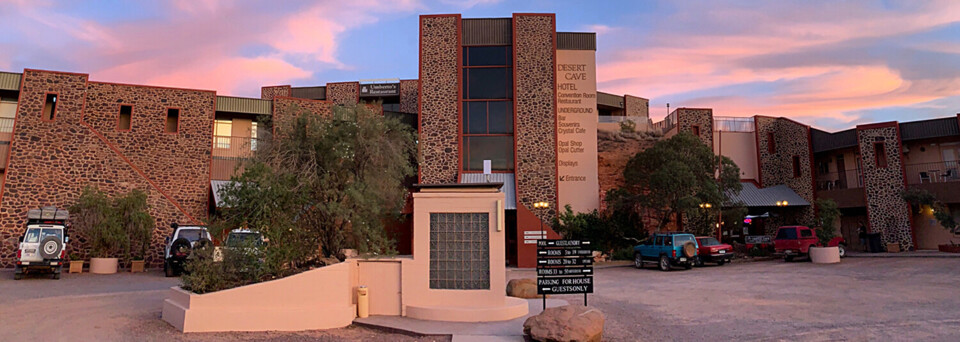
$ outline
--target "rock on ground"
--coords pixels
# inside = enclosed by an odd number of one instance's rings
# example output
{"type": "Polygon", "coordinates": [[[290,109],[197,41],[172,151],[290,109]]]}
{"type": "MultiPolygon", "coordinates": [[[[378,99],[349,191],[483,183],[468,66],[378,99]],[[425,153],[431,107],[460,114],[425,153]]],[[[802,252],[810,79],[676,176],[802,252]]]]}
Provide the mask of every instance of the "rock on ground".
{"type": "Polygon", "coordinates": [[[506,293],[508,296],[527,299],[540,298],[537,294],[536,280],[527,278],[528,279],[514,279],[509,281],[506,287],[506,293]]]}
{"type": "Polygon", "coordinates": [[[524,334],[537,341],[584,341],[597,342],[601,341],[605,319],[603,314],[596,308],[578,305],[568,305],[559,307],[548,308],[538,315],[529,317],[524,324],[524,334]]]}

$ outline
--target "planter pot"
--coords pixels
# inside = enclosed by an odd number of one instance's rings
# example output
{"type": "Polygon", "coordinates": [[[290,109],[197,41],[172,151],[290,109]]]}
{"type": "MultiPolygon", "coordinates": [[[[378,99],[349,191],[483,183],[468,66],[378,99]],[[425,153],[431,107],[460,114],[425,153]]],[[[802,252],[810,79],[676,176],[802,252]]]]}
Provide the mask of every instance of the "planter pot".
{"type": "Polygon", "coordinates": [[[69,264],[69,273],[82,273],[84,262],[83,260],[77,260],[75,261],[70,261],[69,264]]]}
{"type": "Polygon", "coordinates": [[[91,258],[90,263],[89,272],[96,274],[112,274],[117,273],[118,267],[118,258],[91,258]]]}
{"type": "Polygon", "coordinates": [[[939,251],[943,252],[952,253],[960,253],[960,245],[953,245],[941,244],[943,245],[938,245],[938,247],[939,251]]]}
{"type": "Polygon", "coordinates": [[[839,263],[840,261],[839,247],[811,247],[809,250],[809,255],[812,262],[816,264],[826,264],[839,263]]]}
{"type": "Polygon", "coordinates": [[[886,246],[887,252],[892,253],[899,253],[900,251],[900,245],[897,243],[887,243],[886,246]]]}
{"type": "Polygon", "coordinates": [[[145,261],[143,260],[135,260],[131,262],[131,267],[130,269],[131,273],[144,272],[145,272],[145,261]]]}

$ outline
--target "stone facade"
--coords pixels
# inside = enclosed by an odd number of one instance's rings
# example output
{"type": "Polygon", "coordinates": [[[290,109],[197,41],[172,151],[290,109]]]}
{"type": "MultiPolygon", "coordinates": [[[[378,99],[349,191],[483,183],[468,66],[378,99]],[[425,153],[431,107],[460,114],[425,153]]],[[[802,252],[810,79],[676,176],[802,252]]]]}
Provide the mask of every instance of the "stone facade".
{"type": "Polygon", "coordinates": [[[351,105],[359,103],[359,82],[337,82],[335,83],[328,83],[326,87],[326,100],[339,105],[351,105]]]}
{"type": "Polygon", "coordinates": [[[289,85],[281,85],[279,86],[265,86],[261,88],[261,99],[270,100],[280,96],[287,97],[291,96],[292,91],[292,87],[289,85]]]}
{"type": "Polygon", "coordinates": [[[540,218],[550,223],[555,216],[557,205],[556,130],[555,71],[555,17],[551,15],[515,15],[513,19],[514,31],[515,112],[516,166],[517,195],[518,203],[533,209],[533,204],[539,201],[549,202],[551,210],[540,218]]]}
{"type": "Polygon", "coordinates": [[[689,132],[693,133],[695,127],[699,127],[699,136],[702,141],[709,146],[713,147],[713,120],[712,109],[706,108],[676,108],[677,118],[677,126],[679,132],[689,132]]]}
{"type": "Polygon", "coordinates": [[[442,16],[420,16],[420,80],[422,89],[427,90],[420,94],[419,161],[419,182],[424,184],[443,183],[456,183],[459,171],[459,93],[460,15],[446,15],[442,16]]]}
{"type": "MultiPolygon", "coordinates": [[[[113,196],[137,189],[147,192],[150,213],[157,221],[147,259],[148,265],[157,266],[161,263],[164,238],[170,234],[169,223],[198,224],[207,217],[211,147],[215,98],[215,92],[88,82],[87,75],[25,70],[11,151],[0,202],[0,267],[11,267],[15,258],[18,237],[23,233],[23,224],[27,210],[49,205],[67,207],[73,204],[84,186],[94,186],[113,196]],[[131,131],[117,131],[119,104],[133,104],[132,127],[131,131]],[[46,93],[58,94],[56,115],[53,121],[42,121],[40,115],[46,93]],[[170,107],[180,108],[178,133],[165,133],[166,109],[170,107]]],[[[71,232],[70,251],[87,258],[88,242],[81,232],[71,232]]]]}
{"type": "Polygon", "coordinates": [[[902,251],[914,247],[912,232],[912,226],[910,210],[908,204],[899,196],[905,185],[902,155],[902,147],[900,141],[899,126],[895,123],[857,126],[857,137],[861,158],[867,204],[867,210],[870,232],[880,232],[883,243],[899,243],[902,251]],[[886,167],[878,166],[875,144],[881,144],[886,155],[886,167]]]}
{"type": "Polygon", "coordinates": [[[418,105],[419,93],[419,80],[400,80],[400,111],[404,113],[417,113],[419,109],[418,105]]]}
{"type": "MultiPolygon", "coordinates": [[[[757,140],[757,150],[759,155],[760,183],[763,187],[785,184],[811,204],[815,203],[813,179],[811,163],[811,152],[809,127],[788,119],[756,116],[755,121],[757,140]],[[800,176],[795,178],[793,171],[794,156],[798,157],[800,176]],[[774,136],[773,152],[771,153],[767,138],[770,133],[774,136]]],[[[768,234],[774,234],[778,226],[785,224],[812,224],[814,220],[815,210],[812,205],[808,207],[783,209],[783,216],[769,219],[765,225],[768,234]]]]}
{"type": "Polygon", "coordinates": [[[307,111],[320,114],[324,116],[328,116],[332,115],[333,102],[328,101],[304,99],[289,97],[276,97],[273,103],[273,120],[275,127],[281,127],[286,124],[298,113],[302,111],[307,111]]]}
{"type": "Polygon", "coordinates": [[[629,95],[624,95],[624,115],[632,117],[649,117],[649,100],[647,99],[629,95]]]}

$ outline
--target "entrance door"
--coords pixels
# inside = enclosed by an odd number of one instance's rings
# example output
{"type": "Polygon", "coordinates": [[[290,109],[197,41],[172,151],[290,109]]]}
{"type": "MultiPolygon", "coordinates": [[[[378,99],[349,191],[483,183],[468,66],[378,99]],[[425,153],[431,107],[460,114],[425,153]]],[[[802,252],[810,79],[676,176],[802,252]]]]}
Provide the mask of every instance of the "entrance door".
{"type": "Polygon", "coordinates": [[[516,210],[505,210],[505,221],[504,219],[506,233],[505,236],[505,253],[507,265],[510,266],[516,267],[518,263],[518,251],[517,228],[517,219],[516,210]]]}
{"type": "Polygon", "coordinates": [[[369,295],[369,311],[371,315],[386,315],[399,316],[401,313],[401,263],[393,261],[373,262],[365,261],[358,263],[359,282],[358,285],[367,286],[369,295]]]}

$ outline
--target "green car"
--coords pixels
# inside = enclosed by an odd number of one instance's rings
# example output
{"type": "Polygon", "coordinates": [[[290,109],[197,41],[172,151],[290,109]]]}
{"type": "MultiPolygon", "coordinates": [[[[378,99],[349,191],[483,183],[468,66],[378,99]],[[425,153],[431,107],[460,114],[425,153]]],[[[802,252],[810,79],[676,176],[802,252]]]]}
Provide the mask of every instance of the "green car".
{"type": "Polygon", "coordinates": [[[674,266],[681,266],[689,270],[694,264],[699,248],[695,236],[692,234],[676,232],[668,232],[666,233],[655,233],[641,244],[634,247],[635,267],[642,268],[645,262],[651,262],[656,263],[661,271],[668,271],[674,266]]]}

